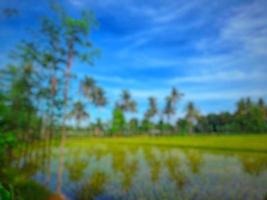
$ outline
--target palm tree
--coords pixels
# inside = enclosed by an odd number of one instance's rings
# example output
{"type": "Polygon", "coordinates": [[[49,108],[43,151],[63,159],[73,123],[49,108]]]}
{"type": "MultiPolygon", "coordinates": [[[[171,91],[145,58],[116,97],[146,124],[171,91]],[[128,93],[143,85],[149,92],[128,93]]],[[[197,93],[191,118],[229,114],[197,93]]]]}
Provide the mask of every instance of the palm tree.
{"type": "Polygon", "coordinates": [[[180,92],[176,90],[177,89],[173,87],[171,93],[171,97],[173,104],[176,104],[178,100],[180,100],[183,95],[183,93],[180,93],[180,92]]]}
{"type": "Polygon", "coordinates": [[[119,104],[119,107],[125,112],[136,112],[137,108],[136,110],[136,102],[131,98],[131,94],[127,90],[123,90],[121,96],[121,100],[119,104]]]}
{"type": "Polygon", "coordinates": [[[75,103],[72,110],[69,115],[70,117],[74,117],[77,123],[77,128],[81,127],[80,126],[81,119],[82,120],[88,118],[89,118],[89,114],[85,111],[85,107],[83,103],[82,105],[82,103],[78,101],[78,102],[75,103]]]}
{"type": "Polygon", "coordinates": [[[165,107],[163,111],[163,112],[166,116],[167,118],[168,123],[170,120],[171,115],[175,114],[175,111],[173,106],[173,102],[171,97],[166,97],[166,102],[165,107]]]}
{"type": "Polygon", "coordinates": [[[175,115],[176,111],[176,105],[178,101],[182,98],[183,94],[184,93],[180,93],[177,89],[173,87],[171,92],[170,97],[169,95],[166,99],[166,104],[163,112],[167,117],[167,121],[170,122],[170,119],[172,115],[175,115]]]}
{"type": "Polygon", "coordinates": [[[246,103],[244,99],[240,99],[237,103],[237,109],[236,114],[239,115],[244,115],[246,112],[247,108],[246,107],[246,103]]]}
{"type": "Polygon", "coordinates": [[[158,112],[157,103],[155,97],[149,97],[148,99],[149,103],[149,107],[145,114],[145,118],[149,119],[154,117],[157,113],[158,112]]]}
{"type": "Polygon", "coordinates": [[[258,106],[261,108],[265,108],[265,103],[263,98],[259,98],[258,102],[258,106]]]}
{"type": "Polygon", "coordinates": [[[90,95],[94,89],[95,87],[95,83],[94,79],[93,79],[90,77],[86,76],[84,79],[84,80],[81,81],[80,89],[82,94],[87,97],[89,98],[92,95],[90,95]]]}
{"type": "Polygon", "coordinates": [[[102,88],[95,86],[92,93],[92,102],[93,102],[95,106],[100,107],[102,107],[106,105],[107,103],[107,99],[105,95],[105,91],[102,88]]]}
{"type": "Polygon", "coordinates": [[[137,106],[136,102],[132,99],[131,95],[128,90],[123,90],[122,92],[120,101],[116,103],[116,107],[120,109],[123,113],[128,112],[129,112],[133,113],[137,111],[137,106]]]}
{"type": "MultiPolygon", "coordinates": [[[[97,108],[104,107],[107,103],[107,99],[105,95],[105,91],[102,88],[95,86],[92,93],[92,102],[97,108]]],[[[98,122],[95,130],[95,134],[99,135],[99,133],[101,129],[102,128],[98,125],[100,125],[98,122]]]]}
{"type": "Polygon", "coordinates": [[[97,108],[104,107],[107,103],[107,99],[105,95],[105,91],[101,88],[96,85],[94,80],[93,79],[89,77],[85,77],[85,78],[81,83],[81,89],[82,93],[94,106],[99,107],[97,108]]]}
{"type": "Polygon", "coordinates": [[[186,118],[189,123],[189,133],[192,133],[193,129],[193,125],[195,121],[196,120],[197,120],[199,116],[199,112],[196,108],[193,102],[189,102],[186,107],[186,118]]]}

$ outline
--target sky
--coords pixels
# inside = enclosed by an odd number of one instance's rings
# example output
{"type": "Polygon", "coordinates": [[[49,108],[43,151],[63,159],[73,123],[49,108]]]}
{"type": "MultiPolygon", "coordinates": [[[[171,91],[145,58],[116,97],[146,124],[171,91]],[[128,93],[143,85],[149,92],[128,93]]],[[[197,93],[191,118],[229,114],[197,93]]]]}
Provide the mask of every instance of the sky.
{"type": "MultiPolygon", "coordinates": [[[[159,106],[163,108],[165,97],[169,94],[172,87],[176,87],[184,96],[177,106],[177,116],[184,116],[186,102],[193,101],[202,114],[215,113],[226,111],[234,112],[237,99],[249,96],[254,99],[261,97],[267,100],[267,1],[262,0],[151,0],[61,0],[59,1],[72,15],[77,16],[80,10],[89,10],[93,11],[99,23],[99,27],[92,32],[91,36],[94,46],[101,49],[101,56],[95,62],[95,67],[90,67],[75,61],[72,71],[81,78],[87,75],[92,76],[100,86],[105,88],[109,101],[108,107],[98,110],[89,105],[93,122],[98,117],[105,119],[111,119],[111,110],[120,95],[122,89],[128,89],[138,104],[138,113],[131,115],[141,118],[148,105],[147,97],[152,96],[157,97],[159,106]]],[[[19,15],[13,19],[7,19],[0,15],[0,64],[3,65],[6,61],[7,54],[15,44],[19,42],[22,38],[29,37],[25,27],[34,28],[38,23],[39,17],[48,13],[49,1],[43,0],[13,0],[0,0],[0,9],[11,7],[18,9],[19,15]]],[[[75,98],[75,88],[71,95],[75,98]]]]}

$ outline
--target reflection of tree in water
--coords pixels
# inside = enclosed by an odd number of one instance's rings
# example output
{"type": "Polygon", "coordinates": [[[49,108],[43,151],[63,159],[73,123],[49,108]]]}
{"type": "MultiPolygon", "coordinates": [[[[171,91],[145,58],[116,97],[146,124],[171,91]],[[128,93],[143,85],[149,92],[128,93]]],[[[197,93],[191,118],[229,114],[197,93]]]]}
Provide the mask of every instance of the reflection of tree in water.
{"type": "Polygon", "coordinates": [[[257,175],[257,176],[261,174],[261,173],[267,169],[267,156],[265,155],[255,155],[257,154],[249,156],[247,155],[240,155],[239,158],[242,164],[243,168],[244,171],[248,173],[253,175],[257,175]]]}
{"type": "Polygon", "coordinates": [[[80,181],[83,177],[84,172],[88,165],[88,162],[84,160],[83,159],[78,157],[66,163],[66,169],[68,170],[69,178],[72,182],[80,181]]]}
{"type": "Polygon", "coordinates": [[[76,194],[75,199],[80,200],[90,200],[94,199],[98,196],[102,194],[104,194],[106,182],[107,182],[108,178],[106,174],[100,171],[95,171],[91,177],[90,176],[89,181],[83,183],[81,187],[76,191],[75,196],[76,194]]]}
{"type": "Polygon", "coordinates": [[[32,180],[31,179],[35,174],[44,168],[43,164],[46,157],[40,156],[44,149],[37,147],[26,147],[32,151],[19,151],[13,158],[12,162],[8,163],[3,163],[5,164],[3,170],[1,167],[4,165],[0,165],[0,177],[1,183],[8,188],[8,186],[12,187],[12,199],[22,199],[33,200],[38,199],[43,200],[47,200],[51,192],[45,187],[36,181],[32,180]]]}
{"type": "Polygon", "coordinates": [[[145,158],[148,164],[150,169],[150,173],[151,179],[153,183],[157,182],[159,180],[159,176],[161,169],[161,161],[157,159],[155,155],[153,154],[151,150],[152,150],[151,148],[148,148],[144,149],[144,152],[145,158]]]}
{"type": "Polygon", "coordinates": [[[197,150],[192,150],[194,149],[186,151],[185,150],[185,155],[187,159],[189,167],[191,168],[192,173],[197,174],[199,173],[201,165],[203,164],[203,155],[197,150]]]}
{"type": "Polygon", "coordinates": [[[134,154],[134,150],[135,152],[136,148],[131,149],[131,151],[127,154],[127,149],[123,148],[119,148],[121,149],[113,149],[112,154],[112,166],[114,170],[115,171],[123,174],[122,182],[121,184],[125,191],[128,191],[131,186],[133,177],[136,173],[138,168],[138,163],[136,159],[131,159],[133,160],[127,159],[127,155],[135,155],[134,154]]]}
{"type": "Polygon", "coordinates": [[[34,175],[39,169],[41,166],[38,165],[36,161],[37,160],[31,160],[23,164],[21,168],[19,169],[25,176],[30,177],[34,175]]]}
{"type": "Polygon", "coordinates": [[[137,160],[133,160],[124,164],[125,167],[123,171],[122,170],[123,175],[122,186],[126,192],[127,191],[128,191],[132,184],[132,181],[133,177],[136,173],[138,168],[138,164],[137,160]]]}
{"type": "Polygon", "coordinates": [[[166,160],[165,162],[167,166],[169,173],[171,179],[175,181],[176,185],[179,189],[182,189],[186,183],[187,180],[185,175],[180,168],[180,162],[179,157],[173,155],[169,155],[166,160]]]}
{"type": "Polygon", "coordinates": [[[94,155],[95,156],[97,161],[101,159],[103,156],[107,155],[108,152],[107,149],[101,148],[95,148],[92,153],[92,155],[94,155]]]}
{"type": "Polygon", "coordinates": [[[47,158],[47,156],[40,156],[43,151],[45,151],[44,149],[36,147],[33,146],[29,148],[32,150],[26,154],[24,154],[25,152],[18,157],[13,161],[14,165],[11,164],[13,163],[10,163],[10,166],[15,166],[16,170],[19,170],[24,176],[29,177],[33,176],[37,171],[41,171],[45,169],[44,163],[46,162],[47,158]]]}
{"type": "Polygon", "coordinates": [[[117,172],[122,172],[125,168],[125,166],[124,166],[126,162],[126,153],[125,149],[121,148],[117,149],[113,149],[112,154],[112,165],[113,169],[117,172]]]}

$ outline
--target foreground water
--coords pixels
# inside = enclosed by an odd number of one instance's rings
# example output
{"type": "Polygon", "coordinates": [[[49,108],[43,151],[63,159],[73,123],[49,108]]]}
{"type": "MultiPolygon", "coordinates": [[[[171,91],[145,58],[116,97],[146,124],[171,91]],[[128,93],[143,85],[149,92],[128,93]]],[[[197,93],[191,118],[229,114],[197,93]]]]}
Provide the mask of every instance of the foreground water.
{"type": "Polygon", "coordinates": [[[124,199],[209,199],[267,199],[267,153],[246,152],[210,151],[191,149],[185,149],[161,147],[157,146],[146,146],[99,144],[95,143],[81,146],[77,145],[71,145],[65,146],[63,152],[59,147],[55,147],[45,150],[41,148],[33,151],[30,157],[20,159],[19,167],[31,162],[31,173],[30,177],[44,186],[54,193],[61,193],[68,199],[88,200],[93,199],[101,200],[124,199]]]}

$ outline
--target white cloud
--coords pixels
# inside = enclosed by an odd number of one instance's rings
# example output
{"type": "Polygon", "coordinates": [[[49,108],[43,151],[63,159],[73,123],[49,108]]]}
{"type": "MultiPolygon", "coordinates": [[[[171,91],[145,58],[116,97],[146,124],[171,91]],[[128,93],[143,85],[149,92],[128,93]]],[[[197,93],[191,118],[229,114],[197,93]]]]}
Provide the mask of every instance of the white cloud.
{"type": "Polygon", "coordinates": [[[267,47],[267,14],[266,10],[267,8],[267,4],[265,0],[260,0],[249,3],[243,4],[240,6],[229,9],[227,17],[217,22],[218,28],[218,34],[214,37],[208,37],[200,39],[196,44],[196,49],[206,53],[211,53],[218,50],[227,49],[229,54],[238,52],[245,61],[247,55],[252,56],[267,56],[266,45],[267,47]]]}
{"type": "Polygon", "coordinates": [[[266,15],[267,4],[262,3],[254,2],[255,3],[243,6],[236,10],[236,14],[230,19],[223,29],[221,35],[222,42],[229,42],[240,43],[241,47],[245,48],[249,53],[267,55],[266,47],[267,45],[267,13],[266,15]]]}
{"type": "Polygon", "coordinates": [[[266,91],[262,89],[256,89],[254,90],[229,90],[231,91],[226,90],[210,92],[188,93],[188,94],[185,98],[189,100],[197,101],[208,100],[237,100],[241,98],[248,97],[256,98],[265,97],[266,99],[267,95],[267,91],[266,91]]]}
{"type": "Polygon", "coordinates": [[[264,72],[257,72],[259,71],[252,72],[236,71],[238,70],[234,71],[229,71],[211,72],[207,72],[204,74],[200,74],[192,76],[184,76],[178,77],[168,80],[169,84],[173,85],[181,83],[208,83],[212,84],[213,83],[217,83],[221,81],[225,82],[228,81],[263,81],[261,80],[267,81],[267,77],[264,72]]]}

